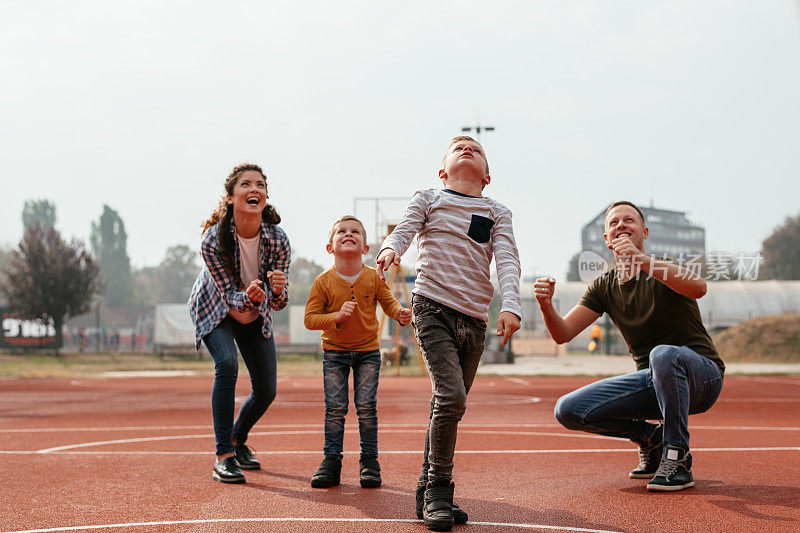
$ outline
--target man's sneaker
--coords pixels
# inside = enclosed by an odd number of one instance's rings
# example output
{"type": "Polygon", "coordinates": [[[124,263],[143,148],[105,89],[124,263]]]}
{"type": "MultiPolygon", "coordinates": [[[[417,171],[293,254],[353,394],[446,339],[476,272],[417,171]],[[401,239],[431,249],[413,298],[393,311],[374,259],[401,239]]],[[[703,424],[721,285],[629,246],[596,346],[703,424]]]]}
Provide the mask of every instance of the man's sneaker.
{"type": "Polygon", "coordinates": [[[224,483],[245,483],[245,478],[235,457],[231,456],[214,463],[213,472],[212,476],[214,480],[224,483]]]}
{"type": "Polygon", "coordinates": [[[341,462],[341,458],[330,457],[326,457],[322,462],[318,470],[311,479],[311,486],[315,488],[327,488],[340,484],[341,462]]]}
{"type": "Polygon", "coordinates": [[[659,467],[655,475],[652,479],[646,486],[647,489],[653,491],[676,491],[695,486],[691,472],[692,460],[691,454],[681,448],[673,446],[667,446],[659,467]]]}
{"type": "Polygon", "coordinates": [[[663,452],[663,424],[658,424],[646,441],[640,442],[635,441],[639,446],[638,450],[639,462],[638,467],[633,470],[629,473],[629,478],[640,479],[648,479],[652,478],[659,466],[663,452]]]}
{"type": "Polygon", "coordinates": [[[423,522],[428,529],[435,531],[450,531],[454,523],[453,510],[452,511],[454,487],[453,483],[445,481],[428,482],[424,495],[423,516],[423,522]]]}
{"type": "Polygon", "coordinates": [[[234,446],[235,450],[235,456],[242,470],[258,470],[262,467],[260,463],[254,456],[251,448],[244,444],[238,444],[234,446]]]}
{"type": "Polygon", "coordinates": [[[360,484],[362,488],[376,488],[381,486],[380,466],[376,458],[372,457],[362,457],[359,462],[360,472],[360,484]]]}
{"type": "MultiPolygon", "coordinates": [[[[422,519],[423,517],[424,495],[427,484],[425,483],[418,483],[416,490],[416,514],[418,519],[422,519]]],[[[455,503],[452,504],[452,509],[454,524],[465,524],[468,520],[468,514],[455,503]]]]}

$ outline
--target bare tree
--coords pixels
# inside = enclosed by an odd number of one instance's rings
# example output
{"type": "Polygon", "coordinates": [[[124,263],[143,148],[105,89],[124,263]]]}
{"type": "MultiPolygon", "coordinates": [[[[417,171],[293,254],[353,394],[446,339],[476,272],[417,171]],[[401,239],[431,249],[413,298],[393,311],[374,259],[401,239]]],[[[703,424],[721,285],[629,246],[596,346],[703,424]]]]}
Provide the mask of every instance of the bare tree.
{"type": "Polygon", "coordinates": [[[101,292],[100,277],[100,268],[82,242],[77,240],[67,243],[53,227],[43,228],[37,224],[27,229],[17,249],[12,251],[10,260],[0,281],[0,288],[8,310],[25,319],[35,319],[52,320],[56,331],[57,349],[62,346],[62,326],[67,318],[89,311],[94,297],[101,292]]]}

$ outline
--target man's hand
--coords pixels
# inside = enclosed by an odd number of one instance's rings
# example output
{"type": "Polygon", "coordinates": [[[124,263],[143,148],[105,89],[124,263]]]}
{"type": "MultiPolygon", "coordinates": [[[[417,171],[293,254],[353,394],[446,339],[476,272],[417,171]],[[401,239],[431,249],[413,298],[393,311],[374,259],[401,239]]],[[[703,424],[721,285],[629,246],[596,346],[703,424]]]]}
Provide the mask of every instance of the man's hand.
{"type": "Polygon", "coordinates": [[[286,285],[286,276],[284,272],[279,270],[269,271],[268,270],[267,275],[273,294],[277,295],[281,294],[286,285]]]}
{"type": "Polygon", "coordinates": [[[647,257],[645,253],[634,245],[628,236],[623,236],[614,239],[607,245],[608,249],[613,251],[617,256],[635,261],[643,264],[647,257]]]}
{"type": "Polygon", "coordinates": [[[380,278],[385,281],[384,271],[388,270],[392,264],[399,265],[401,256],[393,250],[389,248],[387,248],[381,251],[376,261],[376,269],[380,278]]]}
{"type": "Polygon", "coordinates": [[[346,301],[341,307],[339,311],[335,313],[334,319],[337,325],[342,323],[348,319],[353,313],[357,306],[356,301],[346,301]]]}
{"type": "Polygon", "coordinates": [[[503,336],[502,345],[504,348],[514,332],[520,329],[520,319],[515,314],[508,311],[505,311],[500,313],[497,324],[497,336],[503,336]]]}
{"type": "Polygon", "coordinates": [[[401,308],[398,314],[397,320],[400,325],[405,326],[410,322],[412,317],[412,313],[411,309],[405,308],[401,308]]]}
{"type": "Polygon", "coordinates": [[[540,307],[541,308],[546,308],[550,306],[552,302],[552,298],[554,294],[554,289],[556,281],[552,278],[537,278],[534,284],[534,293],[540,307]]]}
{"type": "Polygon", "coordinates": [[[252,281],[246,290],[246,293],[252,302],[259,303],[265,299],[266,295],[265,291],[261,288],[263,284],[263,281],[257,279],[252,281]]]}

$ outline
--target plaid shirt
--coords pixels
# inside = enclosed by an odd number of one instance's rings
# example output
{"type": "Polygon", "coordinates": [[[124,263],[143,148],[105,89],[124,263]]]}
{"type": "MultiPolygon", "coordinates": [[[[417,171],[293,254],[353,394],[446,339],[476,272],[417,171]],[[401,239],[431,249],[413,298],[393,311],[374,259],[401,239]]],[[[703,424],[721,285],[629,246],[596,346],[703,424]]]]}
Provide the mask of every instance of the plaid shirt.
{"type": "MultiPolygon", "coordinates": [[[[204,235],[201,246],[201,252],[205,265],[194,284],[189,298],[190,312],[196,331],[196,348],[199,349],[202,338],[212,331],[227,316],[229,309],[244,311],[258,309],[259,313],[264,319],[262,331],[265,338],[272,336],[272,324],[271,309],[280,310],[288,304],[288,280],[280,295],[275,296],[269,286],[267,271],[280,270],[288,275],[290,263],[290,246],[288,238],[280,227],[262,222],[261,230],[259,279],[264,280],[264,289],[267,295],[265,299],[256,305],[243,290],[238,288],[233,278],[224,269],[219,248],[218,232],[219,224],[213,225],[204,235]]],[[[239,272],[241,268],[241,254],[235,232],[235,225],[232,219],[230,229],[234,236],[234,247],[235,267],[239,272]]]]}

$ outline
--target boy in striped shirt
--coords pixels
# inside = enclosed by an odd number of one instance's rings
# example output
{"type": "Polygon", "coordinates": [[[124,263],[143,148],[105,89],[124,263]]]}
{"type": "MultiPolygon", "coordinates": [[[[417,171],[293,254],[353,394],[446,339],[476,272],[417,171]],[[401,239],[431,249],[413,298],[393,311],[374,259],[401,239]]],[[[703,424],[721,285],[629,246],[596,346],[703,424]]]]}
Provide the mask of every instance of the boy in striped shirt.
{"type": "Polygon", "coordinates": [[[418,236],[419,258],[416,267],[417,278],[412,299],[413,323],[421,351],[432,382],[431,408],[422,471],[417,488],[417,514],[430,530],[449,531],[453,524],[466,522],[467,514],[453,503],[452,469],[458,423],[465,412],[467,395],[473,382],[484,347],[488,309],[494,290],[490,277],[490,263],[494,256],[502,299],[496,332],[505,346],[513,333],[520,328],[521,306],[519,290],[520,267],[509,208],[482,194],[483,189],[491,180],[485,155],[480,144],[470,137],[460,136],[452,140],[438,172],[445,188],[416,191],[401,221],[383,243],[376,264],[380,277],[393,264],[398,265],[414,236],[418,236]]]}

